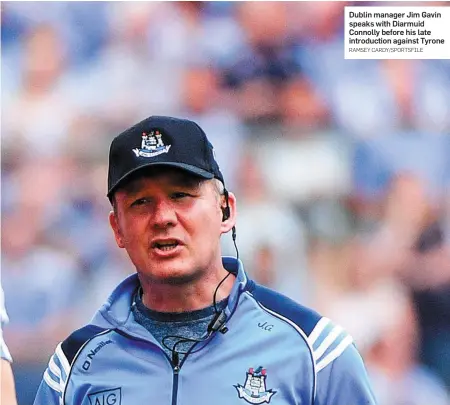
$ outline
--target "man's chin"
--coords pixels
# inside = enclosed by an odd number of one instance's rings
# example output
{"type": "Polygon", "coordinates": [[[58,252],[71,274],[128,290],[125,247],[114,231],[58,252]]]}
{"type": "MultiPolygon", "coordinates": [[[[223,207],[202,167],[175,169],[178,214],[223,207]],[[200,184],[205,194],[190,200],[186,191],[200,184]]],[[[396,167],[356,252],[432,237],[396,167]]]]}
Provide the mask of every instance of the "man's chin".
{"type": "Polygon", "coordinates": [[[145,278],[150,282],[156,284],[161,284],[179,286],[189,284],[198,280],[202,276],[202,272],[198,271],[171,271],[166,273],[156,274],[140,273],[140,276],[145,278]]]}

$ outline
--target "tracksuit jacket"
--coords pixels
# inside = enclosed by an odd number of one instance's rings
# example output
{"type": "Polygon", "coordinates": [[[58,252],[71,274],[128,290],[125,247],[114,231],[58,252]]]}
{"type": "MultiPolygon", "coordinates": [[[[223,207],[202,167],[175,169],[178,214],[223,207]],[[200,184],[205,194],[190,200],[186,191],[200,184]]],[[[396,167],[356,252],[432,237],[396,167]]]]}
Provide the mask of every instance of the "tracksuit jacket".
{"type": "Polygon", "coordinates": [[[276,405],[371,405],[376,403],[360,356],[347,333],[329,320],[283,296],[248,279],[241,262],[233,258],[223,257],[224,268],[235,274],[236,278],[225,309],[227,333],[216,332],[200,343],[196,343],[178,365],[167,356],[156,339],[142,326],[135,321],[131,308],[139,283],[137,274],[130,276],[120,283],[94,317],[90,324],[76,331],[58,345],[45,371],[34,405],[237,405],[270,403],[276,405]]]}

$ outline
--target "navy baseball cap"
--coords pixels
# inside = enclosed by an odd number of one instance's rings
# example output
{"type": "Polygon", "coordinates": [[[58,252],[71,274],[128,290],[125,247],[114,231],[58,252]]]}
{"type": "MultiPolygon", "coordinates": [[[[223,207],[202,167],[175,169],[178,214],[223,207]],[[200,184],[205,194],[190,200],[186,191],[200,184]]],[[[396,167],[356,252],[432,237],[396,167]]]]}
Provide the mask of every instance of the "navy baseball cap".
{"type": "Polygon", "coordinates": [[[107,196],[110,200],[114,192],[129,179],[131,175],[142,169],[157,166],[167,166],[182,169],[204,179],[218,178],[224,184],[223,176],[215,159],[213,148],[206,135],[199,125],[190,120],[164,116],[151,116],[138,123],[115,137],[111,143],[109,156],[108,187],[107,196]]]}

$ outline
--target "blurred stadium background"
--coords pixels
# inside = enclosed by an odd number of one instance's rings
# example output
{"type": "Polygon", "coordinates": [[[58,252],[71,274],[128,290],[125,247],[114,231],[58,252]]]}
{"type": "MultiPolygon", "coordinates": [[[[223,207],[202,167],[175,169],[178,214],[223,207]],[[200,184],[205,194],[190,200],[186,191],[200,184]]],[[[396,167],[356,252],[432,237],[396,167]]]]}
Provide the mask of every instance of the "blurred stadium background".
{"type": "MultiPolygon", "coordinates": [[[[229,188],[238,196],[238,246],[247,270],[255,279],[332,318],[350,331],[367,364],[380,405],[449,405],[450,378],[450,62],[442,60],[343,60],[343,7],[352,2],[5,2],[1,2],[2,68],[2,282],[11,321],[4,332],[15,361],[13,365],[20,405],[31,404],[45,366],[57,343],[71,331],[86,323],[117,282],[134,270],[116,246],[106,218],[110,207],[105,195],[109,143],[116,134],[149,115],[185,116],[198,121],[212,140],[229,188]]],[[[224,254],[235,255],[229,236],[223,239],[224,254]]]]}

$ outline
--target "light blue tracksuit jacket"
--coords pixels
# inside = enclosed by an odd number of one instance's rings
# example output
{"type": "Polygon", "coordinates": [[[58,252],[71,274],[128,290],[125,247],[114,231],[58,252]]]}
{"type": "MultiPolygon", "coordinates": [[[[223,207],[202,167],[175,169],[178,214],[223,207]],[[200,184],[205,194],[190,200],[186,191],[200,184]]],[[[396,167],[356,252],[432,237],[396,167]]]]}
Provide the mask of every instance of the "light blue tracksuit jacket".
{"type": "Polygon", "coordinates": [[[165,353],[155,338],[142,326],[135,321],[131,308],[139,283],[137,275],[130,276],[119,285],[96,314],[90,324],[76,331],[58,346],[45,372],[35,400],[34,405],[237,405],[270,403],[276,405],[371,405],[376,403],[369,384],[363,362],[349,335],[344,330],[327,319],[279,294],[248,279],[240,262],[233,258],[222,258],[225,268],[237,275],[225,310],[227,333],[215,332],[203,342],[196,344],[179,364],[175,364],[165,353]]]}

